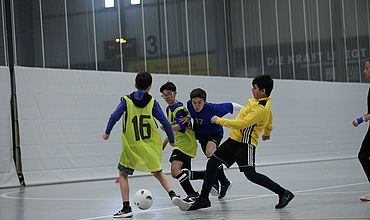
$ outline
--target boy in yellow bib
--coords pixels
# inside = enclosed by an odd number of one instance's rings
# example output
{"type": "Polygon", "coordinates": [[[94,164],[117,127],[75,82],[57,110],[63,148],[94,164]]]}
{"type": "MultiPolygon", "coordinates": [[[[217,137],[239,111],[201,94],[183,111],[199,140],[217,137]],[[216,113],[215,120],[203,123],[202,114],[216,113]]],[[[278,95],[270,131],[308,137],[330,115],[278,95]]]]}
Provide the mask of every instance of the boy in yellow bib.
{"type": "MultiPolygon", "coordinates": [[[[176,100],[176,88],[175,84],[171,82],[168,82],[163,85],[160,88],[161,95],[168,105],[166,109],[168,119],[172,126],[174,132],[176,144],[173,149],[172,153],[169,160],[171,164],[171,173],[172,177],[178,180],[181,186],[188,196],[183,200],[174,197],[173,202],[175,205],[182,206],[184,202],[191,203],[199,196],[198,192],[194,190],[190,180],[204,179],[205,171],[191,171],[191,160],[196,156],[197,148],[197,144],[194,131],[191,126],[191,122],[185,123],[180,122],[182,117],[186,117],[189,113],[184,104],[176,100]]],[[[168,138],[166,138],[163,143],[163,148],[165,148],[168,143],[168,138]]]]}
{"type": "Polygon", "coordinates": [[[163,174],[161,161],[162,155],[162,142],[154,117],[162,124],[171,145],[175,145],[174,135],[170,124],[166,118],[157,101],[155,101],[149,93],[152,82],[152,77],[150,73],[144,72],[139,72],[135,79],[135,86],[137,90],[129,95],[122,97],[120,103],[109,119],[105,132],[102,136],[103,140],[108,140],[112,129],[116,122],[122,117],[122,151],[118,167],[121,193],[123,204],[123,208],[112,216],[115,218],[130,217],[133,215],[129,200],[129,190],[128,175],[133,175],[134,170],[145,172],[151,172],[167,192],[171,199],[178,197],[174,191],[167,177],[163,174]]]}

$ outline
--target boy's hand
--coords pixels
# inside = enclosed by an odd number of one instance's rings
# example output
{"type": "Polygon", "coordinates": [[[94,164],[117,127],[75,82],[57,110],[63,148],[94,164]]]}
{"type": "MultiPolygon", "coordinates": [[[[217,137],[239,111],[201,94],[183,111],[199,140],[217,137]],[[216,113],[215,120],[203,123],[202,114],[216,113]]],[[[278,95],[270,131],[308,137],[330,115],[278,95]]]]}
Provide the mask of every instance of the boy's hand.
{"type": "Polygon", "coordinates": [[[168,142],[168,138],[165,138],[162,145],[162,149],[164,150],[167,145],[169,141],[168,142]]]}
{"type": "Polygon", "coordinates": [[[358,117],[357,117],[352,121],[352,125],[356,127],[358,126],[365,121],[367,121],[365,118],[365,116],[368,116],[366,115],[358,117]]]}
{"type": "Polygon", "coordinates": [[[366,122],[370,120],[370,114],[366,114],[362,116],[364,117],[362,118],[364,118],[366,122]]]}
{"type": "Polygon", "coordinates": [[[211,118],[211,122],[213,123],[217,122],[215,121],[220,117],[216,116],[214,116],[211,118]]]}
{"type": "Polygon", "coordinates": [[[268,136],[262,135],[262,140],[265,141],[270,139],[270,136],[268,136]]]}
{"type": "Polygon", "coordinates": [[[103,140],[108,140],[110,136],[110,134],[107,134],[105,132],[102,136],[103,140]]]}
{"type": "Polygon", "coordinates": [[[181,116],[179,120],[182,124],[186,124],[190,122],[191,118],[191,116],[189,115],[185,116],[187,117],[181,116]]]}
{"type": "Polygon", "coordinates": [[[170,144],[173,148],[175,145],[175,141],[174,143],[170,143],[170,144]]]}

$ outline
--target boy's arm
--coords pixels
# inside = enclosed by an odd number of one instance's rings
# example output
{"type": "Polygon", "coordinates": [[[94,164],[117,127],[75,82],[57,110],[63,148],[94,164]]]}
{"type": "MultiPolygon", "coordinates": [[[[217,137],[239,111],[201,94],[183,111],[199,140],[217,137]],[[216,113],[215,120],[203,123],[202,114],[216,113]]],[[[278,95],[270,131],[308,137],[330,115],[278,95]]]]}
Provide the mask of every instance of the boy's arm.
{"type": "Polygon", "coordinates": [[[169,142],[167,137],[166,137],[163,142],[162,147],[163,151],[164,150],[168,143],[169,142]]]}
{"type": "Polygon", "coordinates": [[[187,116],[187,113],[183,110],[179,110],[176,114],[175,118],[176,124],[174,125],[172,125],[173,130],[175,131],[179,131],[183,133],[186,131],[186,125],[189,123],[184,123],[182,122],[183,118],[187,116]]]}
{"type": "Polygon", "coordinates": [[[108,140],[110,135],[111,131],[116,123],[121,117],[125,109],[126,105],[125,99],[122,99],[122,100],[115,110],[111,115],[109,119],[106,127],[105,132],[102,136],[102,137],[104,140],[108,140]]]}
{"type": "Polygon", "coordinates": [[[215,115],[222,117],[230,113],[231,114],[233,114],[234,110],[234,106],[233,103],[229,102],[225,102],[227,103],[209,103],[209,104],[211,107],[211,112],[215,115]]]}
{"type": "Polygon", "coordinates": [[[265,110],[262,108],[257,108],[248,113],[246,117],[241,120],[239,119],[240,120],[233,119],[233,120],[222,118],[218,118],[214,120],[213,119],[214,123],[231,128],[232,129],[243,129],[251,126],[261,121],[264,116],[266,110],[265,110]]]}
{"type": "Polygon", "coordinates": [[[237,103],[231,102],[231,103],[233,106],[233,112],[238,111],[240,111],[244,106],[241,105],[237,103]]]}
{"type": "Polygon", "coordinates": [[[265,128],[264,127],[264,132],[262,136],[262,140],[268,140],[270,139],[270,135],[272,130],[272,113],[270,110],[270,114],[268,122],[265,128]]]}
{"type": "Polygon", "coordinates": [[[153,109],[153,115],[163,126],[163,128],[165,132],[166,133],[170,143],[172,145],[175,143],[173,129],[172,131],[172,126],[167,119],[164,114],[160,106],[157,101],[155,101],[153,109]]]}

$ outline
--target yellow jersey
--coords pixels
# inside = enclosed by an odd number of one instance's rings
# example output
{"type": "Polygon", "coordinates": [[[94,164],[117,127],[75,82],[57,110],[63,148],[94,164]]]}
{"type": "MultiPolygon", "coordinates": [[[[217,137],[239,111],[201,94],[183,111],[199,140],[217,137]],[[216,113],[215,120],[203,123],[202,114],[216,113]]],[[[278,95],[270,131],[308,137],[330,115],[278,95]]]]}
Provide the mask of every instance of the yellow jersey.
{"type": "MultiPolygon", "coordinates": [[[[174,149],[178,149],[179,150],[185,154],[193,158],[196,156],[197,148],[197,144],[194,131],[193,130],[190,125],[188,127],[187,125],[185,132],[175,131],[174,130],[174,135],[176,143],[174,147],[174,149]]],[[[186,112],[188,112],[186,108],[182,104],[176,108],[172,111],[171,112],[171,108],[167,108],[167,115],[169,122],[173,125],[177,124],[176,123],[176,115],[178,111],[183,110],[186,112]]]]}
{"type": "Polygon", "coordinates": [[[154,103],[153,97],[146,106],[141,108],[136,106],[130,98],[126,96],[124,96],[126,103],[126,110],[123,115],[122,121],[123,125],[122,138],[122,151],[120,159],[120,164],[128,168],[145,172],[154,172],[162,169],[162,165],[161,161],[162,157],[162,143],[159,131],[158,131],[156,123],[152,114],[154,103]]]}
{"type": "Polygon", "coordinates": [[[224,126],[231,128],[230,138],[238,142],[250,144],[257,147],[260,133],[263,131],[265,136],[270,136],[272,128],[272,112],[270,106],[271,100],[269,96],[265,98],[257,99],[253,98],[248,100],[247,104],[242,108],[238,114],[235,119],[231,120],[223,118],[217,119],[215,123],[224,126]]]}

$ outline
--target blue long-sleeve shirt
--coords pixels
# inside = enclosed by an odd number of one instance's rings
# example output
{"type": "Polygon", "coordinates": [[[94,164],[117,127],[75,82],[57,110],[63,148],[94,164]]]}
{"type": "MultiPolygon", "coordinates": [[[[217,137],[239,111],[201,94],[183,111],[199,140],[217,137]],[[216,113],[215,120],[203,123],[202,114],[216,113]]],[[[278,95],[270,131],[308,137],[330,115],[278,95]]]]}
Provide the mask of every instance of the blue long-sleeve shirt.
{"type": "MultiPolygon", "coordinates": [[[[168,137],[170,143],[175,143],[173,130],[171,125],[165,116],[158,102],[156,100],[154,103],[153,112],[152,112],[154,117],[163,125],[164,130],[166,133],[168,137]]],[[[110,134],[110,133],[117,121],[119,121],[122,116],[126,106],[126,102],[123,98],[115,110],[111,115],[107,124],[105,131],[106,134],[110,134]]],[[[145,92],[142,90],[137,90],[134,94],[134,98],[138,100],[141,100],[144,96],[145,92]]]]}

